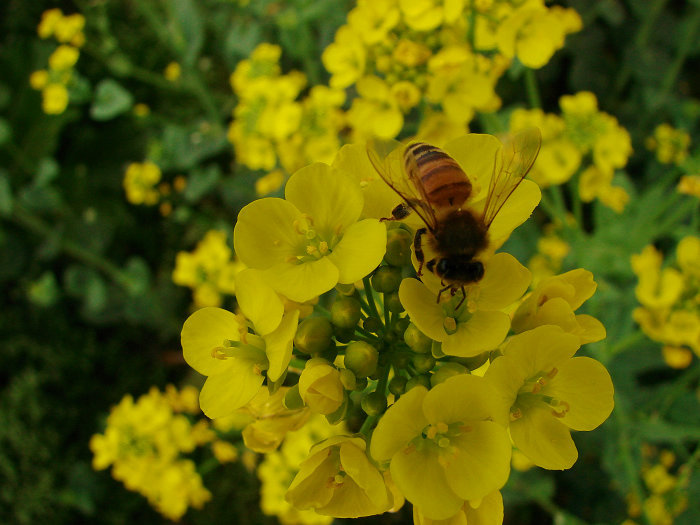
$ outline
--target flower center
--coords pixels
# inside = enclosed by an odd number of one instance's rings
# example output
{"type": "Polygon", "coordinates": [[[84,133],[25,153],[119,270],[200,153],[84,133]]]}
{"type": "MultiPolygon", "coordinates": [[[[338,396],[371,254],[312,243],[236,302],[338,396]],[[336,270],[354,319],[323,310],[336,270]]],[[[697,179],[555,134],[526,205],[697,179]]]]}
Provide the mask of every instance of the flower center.
{"type": "Polygon", "coordinates": [[[510,411],[510,420],[514,421],[523,417],[523,412],[527,410],[543,404],[550,408],[552,415],[558,418],[564,417],[570,411],[570,406],[567,402],[550,395],[544,391],[548,385],[558,372],[558,368],[554,367],[548,372],[540,372],[525,381],[518,394],[516,401],[510,411]]]}
{"type": "Polygon", "coordinates": [[[310,216],[306,214],[302,214],[300,218],[295,220],[293,224],[295,230],[303,239],[303,248],[302,253],[291,258],[290,262],[296,262],[300,263],[318,260],[331,253],[334,246],[339,242],[342,237],[342,226],[338,225],[332,232],[329,239],[314,228],[314,219],[310,216]]]}

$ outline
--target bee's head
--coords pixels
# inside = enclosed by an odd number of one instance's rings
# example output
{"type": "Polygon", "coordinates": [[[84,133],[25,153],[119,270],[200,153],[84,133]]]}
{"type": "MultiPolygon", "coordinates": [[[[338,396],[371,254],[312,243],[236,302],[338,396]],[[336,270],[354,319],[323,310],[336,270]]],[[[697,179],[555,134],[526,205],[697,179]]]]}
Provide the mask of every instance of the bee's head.
{"type": "Polygon", "coordinates": [[[465,283],[470,283],[479,281],[484,276],[484,268],[482,262],[464,258],[464,257],[447,257],[439,259],[435,267],[435,274],[444,280],[465,283]]]}

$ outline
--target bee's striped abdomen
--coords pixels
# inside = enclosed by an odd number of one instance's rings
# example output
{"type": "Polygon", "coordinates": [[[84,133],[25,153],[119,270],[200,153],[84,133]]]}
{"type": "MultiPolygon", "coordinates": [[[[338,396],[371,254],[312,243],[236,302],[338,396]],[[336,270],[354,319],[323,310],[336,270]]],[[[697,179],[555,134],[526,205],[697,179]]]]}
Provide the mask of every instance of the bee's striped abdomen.
{"type": "Polygon", "coordinates": [[[472,186],[467,176],[454,159],[439,148],[423,143],[414,143],[407,147],[404,154],[404,159],[406,170],[410,177],[414,179],[414,183],[421,185],[429,202],[436,208],[459,208],[471,194],[472,186]]]}

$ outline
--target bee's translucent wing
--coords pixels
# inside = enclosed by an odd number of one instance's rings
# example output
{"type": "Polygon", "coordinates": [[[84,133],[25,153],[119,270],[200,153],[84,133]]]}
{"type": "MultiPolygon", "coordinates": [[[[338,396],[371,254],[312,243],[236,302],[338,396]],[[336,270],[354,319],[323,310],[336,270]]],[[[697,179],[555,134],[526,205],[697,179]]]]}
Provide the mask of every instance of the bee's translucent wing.
{"type": "Polygon", "coordinates": [[[435,231],[437,220],[434,211],[428,202],[418,179],[413,175],[405,173],[403,161],[404,146],[396,141],[388,141],[372,140],[367,142],[367,151],[369,159],[374,168],[387,185],[395,191],[404,201],[420,218],[431,231],[435,231]]]}
{"type": "Polygon", "coordinates": [[[490,182],[483,213],[483,222],[488,228],[507,200],[526,176],[532,167],[540,150],[541,142],[541,134],[539,129],[533,127],[524,130],[504,140],[502,149],[496,155],[493,175],[490,182]]]}

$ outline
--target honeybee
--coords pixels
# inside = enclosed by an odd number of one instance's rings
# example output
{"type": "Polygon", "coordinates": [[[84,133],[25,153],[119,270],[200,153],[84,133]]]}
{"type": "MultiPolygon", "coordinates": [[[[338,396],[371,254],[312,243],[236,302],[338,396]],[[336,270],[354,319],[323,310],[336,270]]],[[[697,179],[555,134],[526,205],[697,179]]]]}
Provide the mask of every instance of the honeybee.
{"type": "Polygon", "coordinates": [[[460,289],[463,296],[456,308],[466,299],[465,286],[480,280],[484,274],[484,265],[477,257],[489,246],[489,228],[505,203],[532,168],[541,146],[541,134],[537,128],[529,128],[507,139],[497,154],[483,209],[479,211],[464,205],[472,195],[472,181],[456,161],[440,148],[419,142],[409,144],[403,151],[403,174],[392,168],[393,164],[382,159],[372,145],[368,144],[368,157],[382,179],[405,201],[394,208],[391,216],[381,220],[402,220],[414,211],[425,225],[415,230],[414,249],[419,267],[417,273],[420,278],[424,266],[438,277],[444,287],[438,293],[438,303],[443,292],[449,290],[452,296],[460,289]],[[435,256],[426,262],[423,247],[424,237],[435,256]]]}

